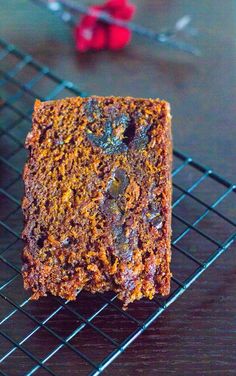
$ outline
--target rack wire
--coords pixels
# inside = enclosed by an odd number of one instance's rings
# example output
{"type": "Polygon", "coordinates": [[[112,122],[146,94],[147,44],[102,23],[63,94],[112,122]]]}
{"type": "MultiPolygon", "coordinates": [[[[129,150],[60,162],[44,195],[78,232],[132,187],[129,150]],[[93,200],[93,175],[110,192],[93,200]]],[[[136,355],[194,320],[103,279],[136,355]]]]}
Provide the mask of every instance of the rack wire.
{"type": "Polygon", "coordinates": [[[173,188],[173,236],[172,245],[173,255],[172,268],[173,272],[171,294],[165,299],[157,297],[153,301],[144,300],[132,304],[127,311],[123,311],[119,302],[113,293],[92,295],[81,291],[76,302],[69,302],[53,297],[44,298],[37,302],[31,301],[30,296],[23,288],[20,272],[20,255],[22,247],[20,235],[22,224],[20,205],[22,194],[21,170],[25,160],[25,152],[23,146],[24,139],[31,126],[31,113],[35,97],[42,99],[51,99],[74,95],[85,95],[70,82],[60,79],[47,68],[36,61],[30,55],[22,53],[14,46],[0,39],[0,230],[0,367],[2,375],[7,375],[10,368],[11,373],[30,376],[36,374],[67,375],[68,363],[73,362],[76,372],[80,369],[80,375],[98,375],[140,335],[179,297],[183,294],[218,257],[230,247],[236,238],[233,204],[235,199],[236,186],[206,167],[198,163],[178,150],[174,150],[173,188]]]}

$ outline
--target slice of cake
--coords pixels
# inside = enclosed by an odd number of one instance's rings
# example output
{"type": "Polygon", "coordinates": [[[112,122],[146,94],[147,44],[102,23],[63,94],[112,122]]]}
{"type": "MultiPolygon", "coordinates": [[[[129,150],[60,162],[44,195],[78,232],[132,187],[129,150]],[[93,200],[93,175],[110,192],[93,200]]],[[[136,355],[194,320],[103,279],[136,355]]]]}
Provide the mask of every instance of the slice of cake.
{"type": "Polygon", "coordinates": [[[34,300],[49,293],[71,300],[75,299],[79,290],[84,289],[93,293],[111,290],[117,293],[125,307],[132,301],[145,297],[152,299],[155,293],[168,294],[170,289],[170,267],[171,251],[170,247],[171,227],[171,163],[172,159],[171,120],[169,104],[162,100],[106,97],[96,97],[84,98],[78,97],[46,102],[35,101],[32,131],[27,135],[26,146],[29,150],[29,159],[24,170],[25,194],[22,205],[25,219],[25,227],[22,235],[26,242],[23,254],[23,275],[25,288],[32,288],[34,300]]]}

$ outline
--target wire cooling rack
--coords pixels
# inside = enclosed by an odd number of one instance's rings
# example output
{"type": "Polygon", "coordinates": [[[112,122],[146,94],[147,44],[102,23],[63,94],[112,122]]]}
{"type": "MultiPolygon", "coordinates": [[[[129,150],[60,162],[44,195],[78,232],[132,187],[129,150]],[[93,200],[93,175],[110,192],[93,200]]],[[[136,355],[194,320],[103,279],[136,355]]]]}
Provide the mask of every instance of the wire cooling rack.
{"type": "MultiPolygon", "coordinates": [[[[24,139],[31,126],[31,113],[35,97],[42,99],[51,99],[74,95],[84,95],[70,82],[62,80],[56,76],[46,67],[39,64],[29,55],[22,53],[12,45],[0,40],[0,219],[0,371],[5,376],[11,368],[11,375],[68,375],[67,366],[73,363],[75,375],[89,375],[98,375],[163,313],[223,252],[227,250],[236,238],[234,215],[233,211],[236,187],[214,172],[175,150],[174,155],[173,184],[174,188],[173,203],[173,239],[172,244],[173,258],[172,265],[173,277],[170,297],[164,299],[158,297],[151,301],[143,300],[130,305],[128,311],[122,311],[121,306],[114,294],[102,294],[92,295],[81,291],[76,302],[69,302],[53,297],[44,298],[37,302],[29,300],[30,294],[23,290],[20,272],[21,263],[20,258],[22,246],[20,235],[22,227],[22,216],[20,206],[22,191],[21,171],[25,160],[24,139]]],[[[70,367],[70,376],[74,373],[70,367]]]]}

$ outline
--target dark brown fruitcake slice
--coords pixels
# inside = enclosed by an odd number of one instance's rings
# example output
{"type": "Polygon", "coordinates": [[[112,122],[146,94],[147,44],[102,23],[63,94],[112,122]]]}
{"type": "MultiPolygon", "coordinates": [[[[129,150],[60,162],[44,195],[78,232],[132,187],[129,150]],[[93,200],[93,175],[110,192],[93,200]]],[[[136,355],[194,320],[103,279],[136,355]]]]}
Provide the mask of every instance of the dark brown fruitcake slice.
{"type": "Polygon", "coordinates": [[[171,252],[170,248],[171,226],[171,163],[172,159],[171,120],[169,104],[161,100],[107,97],[94,97],[84,98],[79,97],[46,102],[35,101],[32,131],[27,135],[26,146],[29,151],[29,158],[24,170],[25,194],[22,205],[25,219],[25,227],[22,235],[26,242],[23,254],[23,275],[25,288],[32,288],[34,300],[49,293],[71,300],[75,299],[79,290],[84,289],[93,293],[111,290],[117,293],[125,307],[132,301],[145,297],[152,299],[155,293],[168,294],[170,289],[170,266],[171,252]]]}

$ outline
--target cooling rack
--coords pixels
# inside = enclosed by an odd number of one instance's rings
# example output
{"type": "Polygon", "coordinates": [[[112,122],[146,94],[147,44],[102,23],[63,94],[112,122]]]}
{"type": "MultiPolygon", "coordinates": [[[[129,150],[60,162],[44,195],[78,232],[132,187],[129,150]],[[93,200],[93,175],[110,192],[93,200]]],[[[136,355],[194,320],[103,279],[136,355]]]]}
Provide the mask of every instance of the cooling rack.
{"type": "Polygon", "coordinates": [[[98,375],[141,334],[181,295],[185,292],[216,259],[231,246],[236,237],[233,207],[235,198],[236,186],[217,174],[176,150],[174,152],[173,185],[174,189],[173,200],[173,234],[172,247],[173,257],[172,266],[173,276],[170,296],[165,299],[158,297],[151,301],[144,300],[132,304],[127,311],[122,311],[121,306],[114,293],[92,295],[81,291],[76,302],[69,302],[53,297],[44,298],[38,302],[31,301],[29,293],[23,290],[20,272],[22,243],[20,237],[22,226],[22,216],[20,206],[22,191],[21,171],[26,157],[23,145],[25,136],[30,129],[32,108],[35,97],[42,99],[51,99],[75,95],[84,95],[70,82],[60,79],[46,67],[39,64],[30,55],[22,53],[14,46],[0,39],[0,266],[0,367],[2,375],[7,375],[10,368],[13,375],[67,375],[67,365],[73,362],[75,374],[86,375],[98,375]]]}

